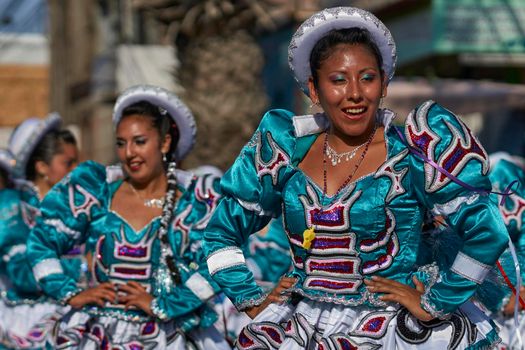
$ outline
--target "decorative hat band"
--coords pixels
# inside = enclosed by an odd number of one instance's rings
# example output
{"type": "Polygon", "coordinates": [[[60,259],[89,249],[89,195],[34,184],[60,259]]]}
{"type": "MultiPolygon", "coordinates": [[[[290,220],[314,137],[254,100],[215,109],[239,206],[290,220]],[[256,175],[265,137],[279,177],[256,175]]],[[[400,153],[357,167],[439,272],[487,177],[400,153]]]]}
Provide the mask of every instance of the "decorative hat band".
{"type": "Polygon", "coordinates": [[[378,47],[383,60],[383,64],[382,68],[389,80],[391,80],[394,74],[397,56],[396,53],[396,45],[390,32],[383,23],[372,14],[361,9],[350,7],[336,7],[323,10],[313,15],[302,24],[293,36],[288,49],[288,55],[289,65],[294,75],[296,80],[305,94],[309,95],[308,86],[308,80],[311,75],[310,60],[310,55],[313,48],[317,42],[329,32],[333,30],[355,28],[361,28],[366,29],[370,32],[372,40],[378,47]]]}
{"type": "Polygon", "coordinates": [[[174,152],[175,161],[180,161],[187,155],[194,145],[196,137],[196,124],[193,115],[187,106],[173,93],[165,89],[156,86],[148,85],[137,85],[127,89],[119,96],[114,107],[113,114],[113,124],[115,128],[121,120],[124,109],[138,102],[145,101],[150,103],[158,108],[162,115],[168,113],[176,124],[179,131],[179,140],[174,152]]]}

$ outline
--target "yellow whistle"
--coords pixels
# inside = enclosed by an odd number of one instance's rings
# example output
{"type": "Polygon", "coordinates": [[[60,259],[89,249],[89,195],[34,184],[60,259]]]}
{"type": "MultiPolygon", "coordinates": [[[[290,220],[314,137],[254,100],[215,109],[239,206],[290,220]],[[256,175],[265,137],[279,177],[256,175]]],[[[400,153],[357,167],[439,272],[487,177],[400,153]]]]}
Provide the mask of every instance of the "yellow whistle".
{"type": "Polygon", "coordinates": [[[305,230],[304,229],[303,236],[303,242],[302,244],[303,248],[308,249],[310,249],[312,241],[315,239],[315,235],[314,228],[312,227],[305,230]]]}

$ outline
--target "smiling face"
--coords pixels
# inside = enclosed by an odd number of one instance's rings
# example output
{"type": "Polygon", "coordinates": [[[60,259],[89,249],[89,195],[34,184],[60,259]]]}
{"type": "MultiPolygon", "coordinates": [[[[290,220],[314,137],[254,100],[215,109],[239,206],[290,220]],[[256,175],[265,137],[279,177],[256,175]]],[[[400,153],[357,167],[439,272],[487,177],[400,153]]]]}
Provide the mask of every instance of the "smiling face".
{"type": "Polygon", "coordinates": [[[117,154],[123,166],[124,170],[128,175],[132,181],[138,184],[145,184],[164,173],[162,154],[168,152],[171,138],[168,134],[162,141],[159,132],[153,125],[152,120],[149,116],[135,114],[124,117],[117,126],[116,135],[116,144],[117,154]]]}
{"type": "Polygon", "coordinates": [[[318,81],[315,88],[312,77],[309,82],[310,96],[314,103],[320,103],[323,109],[332,122],[332,132],[337,136],[344,138],[352,137],[357,138],[367,137],[375,122],[376,113],[379,107],[381,97],[386,95],[386,85],[374,54],[364,44],[339,44],[333,47],[332,52],[326,59],[322,61],[317,71],[318,81]]]}

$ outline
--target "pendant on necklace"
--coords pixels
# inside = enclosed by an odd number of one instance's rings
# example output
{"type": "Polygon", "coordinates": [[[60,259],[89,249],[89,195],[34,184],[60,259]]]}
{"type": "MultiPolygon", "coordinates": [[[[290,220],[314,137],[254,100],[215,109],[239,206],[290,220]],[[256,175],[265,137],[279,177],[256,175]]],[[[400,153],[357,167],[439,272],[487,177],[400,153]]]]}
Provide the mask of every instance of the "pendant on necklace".
{"type": "Polygon", "coordinates": [[[303,232],[303,241],[302,245],[304,249],[310,249],[312,242],[315,238],[315,232],[313,227],[312,227],[305,229],[303,232]]]}
{"type": "Polygon", "coordinates": [[[155,199],[145,200],[143,204],[144,204],[144,206],[152,208],[158,208],[162,209],[164,204],[164,198],[160,199],[155,199]]]}

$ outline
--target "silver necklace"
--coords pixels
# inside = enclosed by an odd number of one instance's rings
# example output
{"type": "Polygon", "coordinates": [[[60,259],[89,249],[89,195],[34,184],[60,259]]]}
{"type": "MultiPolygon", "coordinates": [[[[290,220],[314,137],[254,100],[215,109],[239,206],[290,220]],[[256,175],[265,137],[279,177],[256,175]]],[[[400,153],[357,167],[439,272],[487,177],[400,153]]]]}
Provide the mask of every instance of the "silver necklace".
{"type": "Polygon", "coordinates": [[[339,153],[331,147],[326,138],[326,148],[325,153],[326,155],[331,161],[332,166],[336,166],[337,164],[341,163],[341,160],[348,161],[355,157],[356,154],[358,150],[367,144],[368,144],[368,140],[362,144],[357,146],[353,150],[341,153],[339,153]]]}
{"type": "Polygon", "coordinates": [[[150,208],[157,208],[162,209],[164,205],[165,201],[164,197],[160,198],[146,199],[138,192],[130,182],[127,182],[129,186],[135,195],[136,195],[143,201],[143,205],[150,208]]]}

